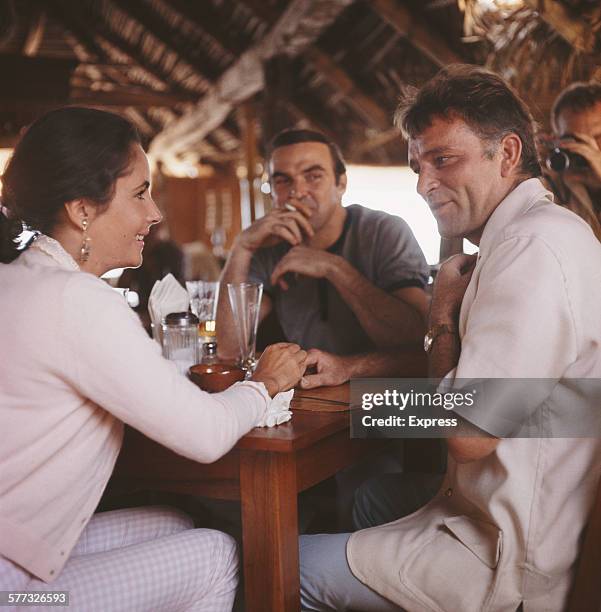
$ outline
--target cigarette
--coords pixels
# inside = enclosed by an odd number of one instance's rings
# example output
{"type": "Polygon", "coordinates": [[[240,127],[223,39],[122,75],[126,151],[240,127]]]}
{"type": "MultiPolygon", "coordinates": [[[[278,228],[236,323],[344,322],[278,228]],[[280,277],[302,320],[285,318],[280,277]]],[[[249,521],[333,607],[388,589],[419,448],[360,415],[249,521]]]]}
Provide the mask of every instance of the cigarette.
{"type": "Polygon", "coordinates": [[[287,202],[284,204],[284,208],[290,211],[294,211],[293,212],[297,211],[296,207],[291,204],[292,203],[287,202]]]}

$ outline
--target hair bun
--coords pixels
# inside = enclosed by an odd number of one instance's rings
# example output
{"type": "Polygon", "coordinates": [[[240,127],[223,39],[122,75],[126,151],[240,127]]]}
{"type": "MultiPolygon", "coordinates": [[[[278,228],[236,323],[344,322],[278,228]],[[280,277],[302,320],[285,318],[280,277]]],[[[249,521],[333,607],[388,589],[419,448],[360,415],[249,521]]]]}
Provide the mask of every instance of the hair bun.
{"type": "Polygon", "coordinates": [[[4,263],[8,263],[17,258],[19,254],[17,238],[23,232],[23,225],[21,221],[16,219],[7,217],[4,208],[0,206],[0,262],[4,263]]]}

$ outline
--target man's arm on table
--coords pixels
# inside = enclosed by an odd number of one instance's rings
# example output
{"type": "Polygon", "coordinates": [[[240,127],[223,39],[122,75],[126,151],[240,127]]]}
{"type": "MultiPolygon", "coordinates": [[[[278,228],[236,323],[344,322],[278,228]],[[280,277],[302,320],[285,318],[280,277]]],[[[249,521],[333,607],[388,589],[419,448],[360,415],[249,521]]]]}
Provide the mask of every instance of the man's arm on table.
{"type": "MultiPolygon", "coordinates": [[[[442,379],[457,366],[461,352],[461,344],[458,333],[459,311],[464,294],[472,274],[475,261],[473,256],[458,255],[451,258],[441,267],[434,286],[430,318],[430,329],[437,325],[446,325],[450,331],[439,335],[435,338],[428,360],[428,369],[430,377],[438,380],[442,379]]],[[[481,459],[492,453],[499,443],[499,439],[490,436],[459,417],[463,429],[473,434],[476,430],[480,435],[473,437],[452,437],[447,439],[449,453],[457,463],[467,463],[481,459]]]]}
{"type": "Polygon", "coordinates": [[[396,377],[401,376],[419,378],[425,375],[427,368],[427,358],[421,346],[383,350],[362,354],[343,356],[336,355],[316,349],[310,349],[307,353],[306,367],[315,366],[316,374],[306,374],[301,381],[301,386],[306,389],[324,386],[335,386],[343,383],[352,378],[389,377],[396,377]]]}
{"type": "Polygon", "coordinates": [[[338,265],[334,266],[328,278],[336,288],[340,295],[357,317],[362,327],[373,342],[380,347],[390,347],[416,343],[421,344],[425,331],[425,322],[428,305],[428,298],[422,287],[411,287],[401,288],[389,293],[375,286],[341,257],[338,265]]]}
{"type": "Polygon", "coordinates": [[[420,343],[423,338],[425,314],[427,310],[428,299],[424,290],[418,287],[407,287],[388,293],[374,285],[342,257],[323,250],[302,246],[297,246],[289,251],[278,263],[272,274],[271,281],[274,285],[279,283],[284,290],[287,288],[283,277],[286,273],[292,272],[315,278],[324,278],[331,282],[345,302],[356,316],[365,332],[378,347],[389,348],[420,343]]]}

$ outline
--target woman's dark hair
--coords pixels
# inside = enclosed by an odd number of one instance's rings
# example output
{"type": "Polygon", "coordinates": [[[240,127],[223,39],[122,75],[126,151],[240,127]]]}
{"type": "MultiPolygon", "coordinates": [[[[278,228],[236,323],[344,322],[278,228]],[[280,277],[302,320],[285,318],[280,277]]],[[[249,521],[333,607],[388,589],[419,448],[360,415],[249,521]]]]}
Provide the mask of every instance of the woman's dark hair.
{"type": "Polygon", "coordinates": [[[542,175],[534,138],[534,122],[528,108],[515,91],[499,76],[481,67],[462,64],[451,64],[442,69],[420,89],[408,88],[402,93],[400,102],[395,115],[395,124],[400,127],[405,138],[415,138],[431,125],[433,119],[437,117],[449,118],[460,117],[482,140],[498,144],[504,136],[511,133],[516,134],[522,142],[521,169],[524,174],[533,177],[542,175]]]}
{"type": "Polygon", "coordinates": [[[132,145],[140,143],[140,137],[135,127],[125,118],[109,112],[80,107],[65,107],[47,113],[28,127],[18,143],[2,177],[2,204],[8,212],[8,218],[0,212],[0,261],[9,262],[20,254],[14,239],[24,226],[43,233],[51,234],[65,203],[80,198],[87,198],[92,204],[103,207],[113,198],[116,180],[127,172],[132,154],[132,145]]]}

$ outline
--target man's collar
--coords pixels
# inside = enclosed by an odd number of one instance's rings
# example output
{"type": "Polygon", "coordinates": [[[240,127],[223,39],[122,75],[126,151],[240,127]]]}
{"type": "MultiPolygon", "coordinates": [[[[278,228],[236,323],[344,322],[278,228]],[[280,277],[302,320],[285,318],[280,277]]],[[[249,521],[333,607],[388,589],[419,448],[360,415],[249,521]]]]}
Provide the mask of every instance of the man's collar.
{"type": "Polygon", "coordinates": [[[522,182],[509,193],[499,204],[495,209],[489,218],[484,228],[480,242],[479,248],[481,256],[485,256],[493,244],[496,236],[508,225],[531,208],[537,202],[543,199],[548,199],[551,203],[553,200],[553,194],[545,188],[539,178],[531,178],[522,182]]]}
{"type": "Polygon", "coordinates": [[[325,249],[328,253],[339,254],[342,250],[351,222],[351,208],[345,208],[346,214],[342,230],[339,236],[335,242],[330,246],[325,249]]]}

